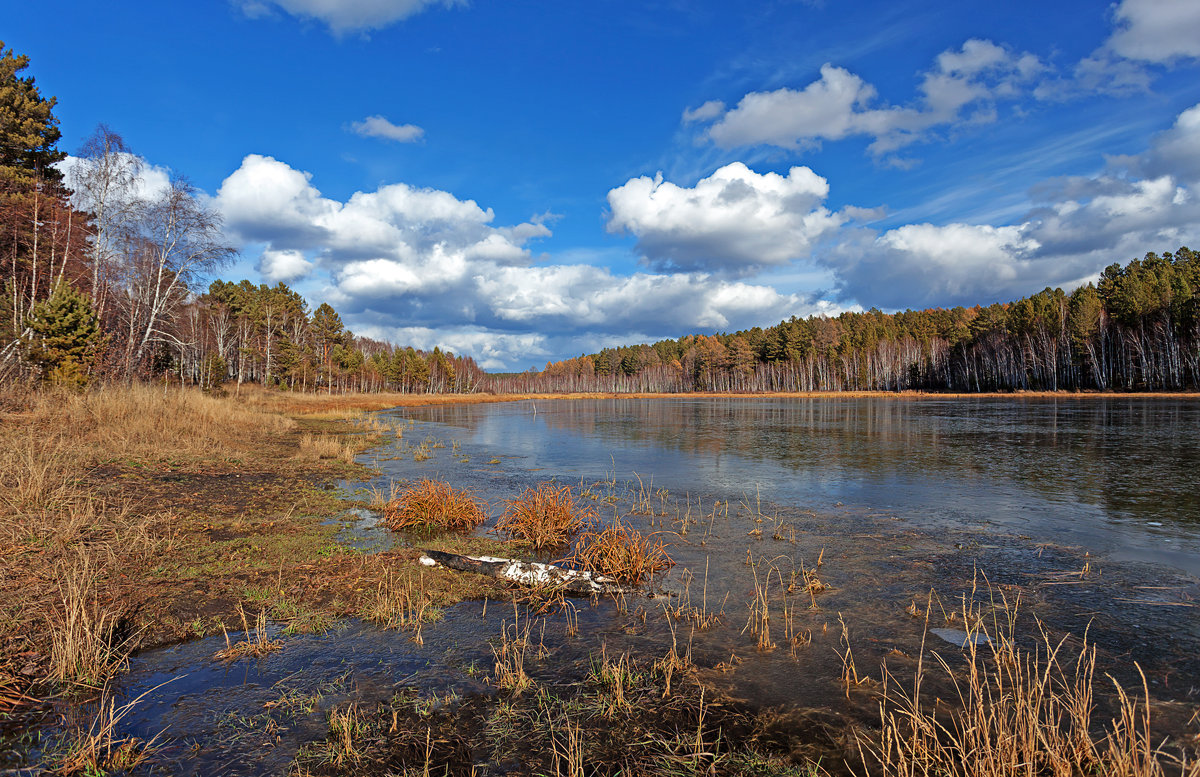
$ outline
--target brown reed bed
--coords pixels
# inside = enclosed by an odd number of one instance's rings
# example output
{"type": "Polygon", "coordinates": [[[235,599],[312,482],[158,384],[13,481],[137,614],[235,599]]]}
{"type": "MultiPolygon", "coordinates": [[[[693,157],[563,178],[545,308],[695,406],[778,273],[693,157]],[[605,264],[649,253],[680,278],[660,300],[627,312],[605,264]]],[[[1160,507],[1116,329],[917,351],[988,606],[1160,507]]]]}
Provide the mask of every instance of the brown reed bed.
{"type": "Polygon", "coordinates": [[[672,567],[675,563],[666,550],[664,541],[658,536],[645,537],[618,517],[609,525],[598,531],[594,528],[588,529],[580,538],[576,549],[569,561],[585,571],[614,578],[636,586],[657,573],[672,567]]]}
{"type": "Polygon", "coordinates": [[[399,492],[384,508],[385,524],[392,530],[426,528],[455,531],[473,529],[487,520],[486,503],[476,498],[471,490],[455,489],[446,482],[423,479],[399,492]]]}
{"type": "Polygon", "coordinates": [[[529,546],[538,551],[561,547],[586,523],[596,519],[596,512],[591,506],[577,503],[569,486],[555,487],[548,483],[542,483],[534,488],[528,488],[516,499],[506,501],[506,510],[495,526],[495,530],[529,546]]]}
{"type": "MultiPolygon", "coordinates": [[[[1195,753],[1171,752],[1152,732],[1149,687],[1139,666],[1140,689],[1130,692],[1109,674],[1101,685],[1112,689],[1104,705],[1112,711],[1109,720],[1100,719],[1096,688],[1096,650],[1085,634],[1079,646],[1071,649],[1068,636],[1056,640],[1035,620],[1040,640],[1031,648],[1019,647],[1017,629],[1019,602],[1000,598],[987,618],[964,597],[963,622],[966,631],[961,658],[932,653],[936,676],[928,676],[924,647],[909,691],[884,666],[879,739],[863,743],[863,767],[868,773],[900,777],[1019,777],[1079,777],[1084,774],[1111,777],[1200,777],[1200,764],[1195,753]],[[927,691],[926,682],[939,681],[938,692],[927,691]]],[[[925,611],[927,631],[932,600],[925,611]]]]}

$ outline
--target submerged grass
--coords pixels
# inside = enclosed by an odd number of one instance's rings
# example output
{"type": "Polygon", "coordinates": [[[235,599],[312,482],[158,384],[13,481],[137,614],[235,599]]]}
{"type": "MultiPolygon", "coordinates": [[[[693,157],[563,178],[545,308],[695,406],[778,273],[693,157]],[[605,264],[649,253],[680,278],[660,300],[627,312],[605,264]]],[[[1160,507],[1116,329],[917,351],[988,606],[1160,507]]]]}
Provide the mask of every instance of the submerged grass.
{"type": "Polygon", "coordinates": [[[431,528],[443,530],[464,530],[473,528],[487,520],[486,505],[469,490],[452,488],[448,483],[427,479],[422,480],[404,489],[384,507],[385,522],[389,529],[398,530],[420,528],[431,528]]]}
{"type": "Polygon", "coordinates": [[[69,730],[58,751],[52,755],[53,768],[47,773],[61,775],[82,775],[92,777],[114,773],[127,773],[147,761],[159,749],[159,735],[146,740],[131,736],[120,736],[117,731],[121,721],[129,715],[145,697],[162,686],[160,685],[121,705],[105,689],[94,703],[95,709],[86,728],[81,726],[69,730]]]}
{"type": "Polygon", "coordinates": [[[523,693],[481,694],[432,698],[407,689],[373,710],[355,709],[353,727],[348,726],[342,711],[330,715],[327,739],[301,751],[291,771],[301,775],[466,775],[502,774],[571,777],[682,777],[686,775],[813,777],[822,771],[803,754],[791,754],[786,743],[771,735],[772,714],[753,714],[731,700],[710,700],[691,672],[669,689],[657,662],[601,653],[573,680],[564,677],[552,683],[530,682],[523,693]]]}

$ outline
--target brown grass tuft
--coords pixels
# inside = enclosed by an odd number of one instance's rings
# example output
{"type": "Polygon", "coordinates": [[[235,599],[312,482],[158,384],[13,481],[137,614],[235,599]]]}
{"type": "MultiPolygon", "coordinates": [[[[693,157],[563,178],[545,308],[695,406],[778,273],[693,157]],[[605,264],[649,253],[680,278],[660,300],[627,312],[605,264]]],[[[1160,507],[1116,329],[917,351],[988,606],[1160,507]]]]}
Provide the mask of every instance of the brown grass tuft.
{"type": "Polygon", "coordinates": [[[563,546],[582,525],[596,517],[594,510],[589,506],[580,507],[576,504],[568,485],[557,489],[548,483],[543,483],[534,488],[529,488],[516,499],[506,501],[507,509],[496,525],[496,531],[504,533],[539,550],[563,546]]]}
{"type": "Polygon", "coordinates": [[[456,489],[444,482],[424,479],[407,488],[385,506],[384,513],[386,525],[393,530],[427,527],[448,530],[462,530],[476,527],[487,519],[486,504],[475,498],[472,492],[464,489],[456,489]]]}
{"type": "Polygon", "coordinates": [[[222,661],[231,662],[244,657],[259,658],[282,649],[284,644],[278,640],[273,640],[268,637],[266,611],[260,611],[253,629],[249,625],[244,609],[239,606],[239,613],[243,626],[244,640],[237,642],[231,641],[228,632],[224,632],[226,647],[214,654],[215,658],[222,661]]]}
{"type": "Polygon", "coordinates": [[[122,605],[102,602],[100,576],[87,552],[79,551],[75,558],[60,561],[55,570],[59,595],[59,605],[49,621],[51,672],[55,679],[99,688],[112,676],[124,668],[132,640],[121,636],[125,626],[126,614],[122,605]]]}
{"type": "Polygon", "coordinates": [[[600,531],[588,530],[581,536],[578,548],[570,560],[581,568],[592,573],[611,577],[636,585],[649,578],[655,573],[671,567],[675,563],[667,553],[662,539],[643,538],[640,533],[617,518],[614,523],[600,531]]]}
{"type": "Polygon", "coordinates": [[[367,597],[360,611],[362,617],[387,629],[408,629],[413,631],[413,641],[423,645],[422,624],[440,619],[443,610],[436,606],[436,596],[428,589],[423,573],[417,581],[409,577],[397,577],[385,572],[373,595],[367,597]]]}

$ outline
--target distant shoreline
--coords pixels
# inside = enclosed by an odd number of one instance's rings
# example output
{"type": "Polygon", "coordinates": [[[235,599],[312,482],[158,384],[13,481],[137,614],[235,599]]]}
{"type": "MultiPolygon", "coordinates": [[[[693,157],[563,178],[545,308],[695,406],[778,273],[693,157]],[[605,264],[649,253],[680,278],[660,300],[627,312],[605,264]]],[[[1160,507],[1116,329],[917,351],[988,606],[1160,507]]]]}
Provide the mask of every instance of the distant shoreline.
{"type": "Polygon", "coordinates": [[[851,391],[735,393],[709,392],[666,393],[660,392],[581,392],[501,394],[480,393],[466,394],[292,394],[285,392],[270,394],[257,389],[251,395],[253,403],[300,413],[321,413],[338,409],[381,410],[396,407],[420,407],[444,405],[505,403],[536,400],[639,399],[837,399],[876,398],[915,401],[950,399],[996,399],[1029,400],[1059,399],[1084,401],[1106,399],[1149,399],[1200,400],[1200,392],[1110,392],[1040,391],[953,393],[914,391],[891,392],[879,391],[851,391]]]}

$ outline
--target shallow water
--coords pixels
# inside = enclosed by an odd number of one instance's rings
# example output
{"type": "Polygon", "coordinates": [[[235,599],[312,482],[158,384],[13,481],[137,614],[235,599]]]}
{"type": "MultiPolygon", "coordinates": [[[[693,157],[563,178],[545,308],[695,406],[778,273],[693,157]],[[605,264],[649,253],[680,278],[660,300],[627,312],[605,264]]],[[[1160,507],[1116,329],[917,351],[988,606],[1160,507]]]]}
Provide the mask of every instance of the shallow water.
{"type": "MultiPolygon", "coordinates": [[[[379,415],[405,431],[368,456],[382,473],[370,486],[430,476],[475,489],[493,505],[493,517],[523,488],[552,478],[592,497],[602,518],[618,515],[667,539],[678,565],[661,583],[663,596],[578,602],[579,635],[569,636],[561,612],[533,620],[549,653],[534,668],[547,677],[575,677],[600,650],[659,656],[673,643],[691,655],[705,684],[754,706],[816,708],[870,720],[878,714],[869,692],[847,695],[838,681],[848,643],[861,672],[878,676],[881,660],[902,677],[923,650],[924,619],[905,613],[910,604],[934,602],[930,625],[957,632],[963,623],[945,618],[978,583],[977,598],[1017,596],[1057,634],[1087,630],[1100,652],[1101,669],[1132,682],[1134,660],[1145,668],[1154,697],[1191,703],[1200,685],[1200,582],[1200,403],[1116,398],[1076,400],[962,399],[868,399],[703,399],[547,401],[396,409],[379,415]],[[767,582],[771,648],[761,650],[751,625],[757,587],[767,582]],[[783,590],[803,570],[815,570],[828,589],[813,595],[783,590]],[[721,618],[704,630],[678,616],[686,603],[721,618]],[[428,460],[415,460],[413,447],[429,439],[428,460]],[[647,494],[655,515],[632,509],[647,494]]],[[[166,728],[168,771],[203,774],[282,773],[301,745],[325,737],[329,710],[352,699],[368,705],[407,687],[431,694],[486,692],[494,641],[506,621],[531,616],[506,604],[467,602],[423,630],[424,644],[356,622],[324,635],[290,636],[281,653],[225,665],[212,658],[224,640],[204,640],[137,656],[120,683],[124,699],[147,693],[126,726],[143,738],[166,728]]],[[[343,542],[365,553],[395,540],[366,513],[340,515],[343,542]]],[[[954,645],[932,638],[924,649],[954,652],[954,645]]],[[[1029,620],[1019,638],[1034,645],[1037,631],[1029,620]]]]}

